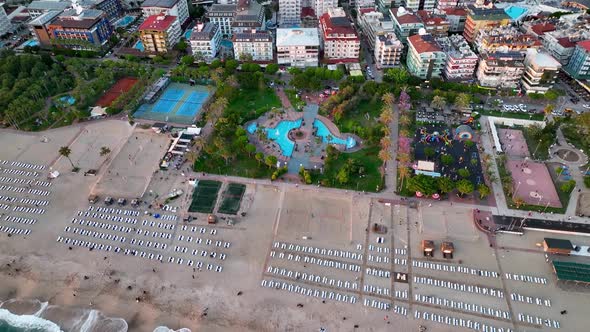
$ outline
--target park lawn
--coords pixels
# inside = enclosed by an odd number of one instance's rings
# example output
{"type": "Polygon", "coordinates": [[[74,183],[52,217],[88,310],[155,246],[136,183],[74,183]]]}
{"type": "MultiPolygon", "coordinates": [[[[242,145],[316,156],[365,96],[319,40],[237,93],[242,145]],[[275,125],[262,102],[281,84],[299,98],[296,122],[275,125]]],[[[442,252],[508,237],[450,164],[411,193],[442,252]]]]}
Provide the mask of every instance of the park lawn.
{"type": "Polygon", "coordinates": [[[367,128],[372,127],[378,124],[378,119],[382,110],[383,102],[379,99],[374,100],[361,101],[354,110],[344,113],[343,119],[337,124],[341,133],[353,133],[357,134],[357,130],[354,128],[367,128]]]}
{"type": "Polygon", "coordinates": [[[255,89],[240,89],[237,96],[229,102],[226,112],[229,114],[240,114],[241,118],[240,124],[242,124],[246,122],[257,118],[274,107],[281,107],[282,105],[274,90],[270,88],[263,89],[265,90],[255,89]]]}
{"type": "Polygon", "coordinates": [[[262,164],[261,166],[253,157],[243,153],[236,154],[233,159],[226,163],[224,159],[217,155],[211,155],[203,151],[200,157],[195,163],[194,171],[214,174],[227,175],[254,178],[269,178],[274,170],[262,164]]]}
{"type": "Polygon", "coordinates": [[[533,152],[535,155],[534,160],[547,160],[550,158],[549,153],[549,148],[552,143],[553,145],[553,140],[546,140],[540,142],[532,137],[530,133],[526,128],[522,128],[522,133],[525,138],[530,155],[533,156],[533,152]]]}
{"type": "Polygon", "coordinates": [[[490,116],[510,118],[520,119],[535,120],[541,121],[544,120],[544,114],[542,113],[537,113],[533,114],[516,112],[504,112],[493,110],[475,110],[480,114],[490,116]]]}
{"type": "Polygon", "coordinates": [[[562,132],[568,143],[572,144],[577,148],[584,151],[589,151],[590,147],[590,138],[577,129],[575,125],[571,123],[567,123],[562,126],[561,127],[562,132]]]}
{"type": "Polygon", "coordinates": [[[337,160],[333,164],[341,166],[328,169],[324,169],[324,173],[312,172],[312,183],[318,183],[318,181],[327,180],[330,187],[355,190],[359,191],[376,192],[382,190],[384,185],[383,178],[380,169],[382,163],[378,156],[379,150],[379,146],[371,146],[352,153],[340,153],[337,160]],[[353,159],[357,161],[359,165],[365,169],[363,176],[350,175],[348,183],[342,184],[336,180],[336,175],[340,169],[349,159],[353,159]]]}
{"type": "Polygon", "coordinates": [[[590,188],[590,176],[585,176],[584,179],[584,183],[586,187],[586,188],[590,188]]]}

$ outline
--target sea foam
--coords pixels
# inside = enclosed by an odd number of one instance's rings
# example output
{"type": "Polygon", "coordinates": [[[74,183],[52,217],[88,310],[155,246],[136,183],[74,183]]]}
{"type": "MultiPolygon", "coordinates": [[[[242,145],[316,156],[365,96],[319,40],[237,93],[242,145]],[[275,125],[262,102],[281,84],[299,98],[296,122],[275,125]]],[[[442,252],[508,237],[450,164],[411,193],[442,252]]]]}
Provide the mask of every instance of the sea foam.
{"type": "Polygon", "coordinates": [[[10,325],[14,327],[26,330],[40,330],[50,332],[62,332],[59,326],[52,322],[36,316],[32,315],[15,315],[5,309],[0,309],[0,321],[4,321],[10,325]]]}

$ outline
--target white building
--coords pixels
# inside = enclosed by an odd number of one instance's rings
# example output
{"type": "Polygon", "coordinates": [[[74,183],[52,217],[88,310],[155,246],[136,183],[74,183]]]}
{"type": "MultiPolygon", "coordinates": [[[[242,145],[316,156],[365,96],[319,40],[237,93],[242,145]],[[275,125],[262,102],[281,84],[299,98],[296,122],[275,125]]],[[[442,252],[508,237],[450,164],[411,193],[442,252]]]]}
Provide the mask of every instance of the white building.
{"type": "Polygon", "coordinates": [[[403,7],[409,10],[415,11],[422,10],[430,10],[434,9],[436,4],[436,0],[403,0],[402,3],[403,3],[403,7]]]}
{"type": "Polygon", "coordinates": [[[408,51],[406,63],[409,71],[413,76],[426,80],[436,77],[442,77],[442,75],[446,60],[446,56],[444,52],[436,42],[432,36],[422,31],[419,34],[410,36],[408,39],[408,51]]]}
{"type": "Polygon", "coordinates": [[[273,43],[272,36],[269,31],[254,31],[250,32],[238,33],[234,35],[232,40],[233,42],[234,56],[238,59],[244,55],[250,55],[253,61],[260,61],[264,62],[273,60],[273,43]]]}
{"type": "Polygon", "coordinates": [[[360,38],[342,8],[328,9],[328,13],[323,14],[320,18],[320,27],[324,57],[331,63],[354,62],[358,61],[360,50],[360,38]]]}
{"type": "Polygon", "coordinates": [[[149,16],[162,14],[170,16],[176,16],[181,26],[188,22],[189,18],[189,13],[187,0],[144,0],[141,6],[144,18],[149,16]]]}
{"type": "Polygon", "coordinates": [[[320,42],[318,28],[278,28],[276,34],[277,64],[296,67],[317,67],[319,63],[319,54],[320,42]]]}
{"type": "Polygon", "coordinates": [[[376,7],[376,1],[374,0],[357,0],[353,2],[355,3],[350,5],[351,8],[356,8],[357,13],[358,13],[360,9],[367,8],[375,9],[376,7]]]}
{"type": "Polygon", "coordinates": [[[448,37],[441,37],[436,40],[446,54],[446,64],[443,73],[444,78],[449,81],[468,81],[472,79],[479,59],[477,55],[473,51],[465,39],[462,35],[452,35],[448,37]]]}
{"type": "Polygon", "coordinates": [[[0,3],[0,36],[2,36],[6,34],[12,30],[12,26],[4,9],[4,3],[0,3]]]}
{"type": "Polygon", "coordinates": [[[357,20],[360,28],[366,36],[369,48],[372,50],[375,48],[376,38],[381,35],[387,35],[385,34],[395,33],[395,30],[393,22],[388,14],[384,14],[369,8],[359,9],[357,20]]]}
{"type": "Polygon", "coordinates": [[[337,8],[338,6],[338,0],[311,0],[312,2],[312,7],[313,7],[318,18],[322,16],[323,14],[328,13],[329,8],[330,9],[337,8]]]}
{"type": "Polygon", "coordinates": [[[33,1],[27,5],[27,11],[32,19],[40,16],[41,15],[50,11],[57,11],[61,12],[70,7],[72,2],[64,0],[65,1],[33,1]]]}
{"type": "Polygon", "coordinates": [[[517,52],[511,52],[509,53],[500,53],[486,54],[482,55],[476,73],[480,86],[502,88],[516,88],[521,78],[524,71],[524,54],[517,52]]]}
{"type": "Polygon", "coordinates": [[[374,56],[375,64],[378,69],[388,68],[399,67],[402,54],[403,50],[403,44],[397,38],[393,32],[385,35],[380,35],[376,36],[376,39],[374,51],[374,56]]]}
{"type": "Polygon", "coordinates": [[[222,39],[221,30],[216,23],[209,22],[205,24],[200,24],[195,27],[192,32],[189,41],[191,46],[192,54],[197,57],[201,56],[207,62],[212,61],[218,53],[222,39]]]}
{"type": "Polygon", "coordinates": [[[237,7],[235,4],[227,4],[229,5],[221,4],[213,4],[209,9],[206,15],[210,22],[216,23],[220,28],[221,32],[223,36],[232,36],[232,24],[236,15],[237,7]]]}
{"type": "Polygon", "coordinates": [[[278,21],[279,25],[282,27],[297,25],[301,23],[301,18],[302,0],[279,0],[278,21]]]}
{"type": "Polygon", "coordinates": [[[529,49],[524,62],[525,67],[521,83],[523,88],[527,94],[534,93],[538,93],[543,94],[553,87],[558,73],[561,68],[561,64],[557,60],[547,53],[539,52],[535,49],[529,49]]]}

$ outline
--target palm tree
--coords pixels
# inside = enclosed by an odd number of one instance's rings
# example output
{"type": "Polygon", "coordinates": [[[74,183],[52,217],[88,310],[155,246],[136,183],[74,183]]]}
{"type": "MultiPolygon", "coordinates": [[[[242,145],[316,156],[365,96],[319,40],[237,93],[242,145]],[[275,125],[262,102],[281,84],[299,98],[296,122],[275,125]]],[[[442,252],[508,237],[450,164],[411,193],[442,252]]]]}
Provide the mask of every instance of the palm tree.
{"type": "Polygon", "coordinates": [[[198,157],[196,152],[192,151],[190,151],[185,154],[185,156],[186,160],[191,164],[191,168],[194,167],[196,161],[198,157]]]}
{"type": "Polygon", "coordinates": [[[409,131],[407,129],[403,128],[399,130],[399,136],[404,137],[409,137],[409,131]]]}
{"type": "Polygon", "coordinates": [[[479,193],[480,197],[480,199],[483,199],[488,196],[491,192],[490,188],[484,184],[483,183],[478,185],[477,189],[479,193]]]}
{"type": "Polygon", "coordinates": [[[393,111],[388,107],[383,107],[382,111],[379,118],[379,122],[386,126],[390,124],[393,120],[393,111]]]}
{"type": "Polygon", "coordinates": [[[521,207],[521,206],[526,203],[525,202],[522,198],[518,197],[515,197],[512,199],[514,204],[515,204],[517,209],[521,207]]]}
{"type": "Polygon", "coordinates": [[[456,183],[457,189],[461,195],[462,196],[469,194],[473,192],[474,188],[473,184],[468,180],[467,179],[463,179],[461,180],[456,183]]]}
{"type": "Polygon", "coordinates": [[[397,159],[400,164],[404,164],[404,165],[410,162],[410,158],[409,154],[405,153],[398,153],[397,155],[397,159]]]}
{"type": "Polygon", "coordinates": [[[205,140],[201,137],[197,139],[193,142],[194,145],[198,151],[201,151],[205,145],[205,140]]]}
{"type": "Polygon", "coordinates": [[[402,114],[399,119],[399,123],[404,126],[408,126],[411,122],[411,120],[409,116],[405,114],[402,114]]]}
{"type": "Polygon", "coordinates": [[[403,188],[403,184],[404,180],[410,176],[410,170],[408,167],[401,165],[399,165],[398,168],[398,175],[401,181],[400,184],[400,188],[403,188]]]}
{"type": "Polygon", "coordinates": [[[554,105],[552,104],[547,104],[543,111],[544,111],[545,119],[547,119],[547,118],[551,113],[554,109],[554,105]]]}
{"type": "Polygon", "coordinates": [[[380,141],[381,148],[384,149],[388,150],[391,146],[392,142],[391,143],[391,138],[388,136],[384,136],[380,141]]]}
{"type": "Polygon", "coordinates": [[[107,146],[102,146],[100,149],[100,157],[105,156],[111,153],[110,147],[109,149],[107,146]]]}
{"type": "Polygon", "coordinates": [[[384,166],[386,162],[391,159],[391,154],[389,150],[381,149],[379,152],[378,156],[379,158],[383,163],[384,166]]]}
{"type": "Polygon", "coordinates": [[[445,98],[441,96],[434,96],[433,100],[432,100],[430,105],[432,108],[441,110],[445,108],[446,104],[447,103],[445,98]]]}
{"type": "Polygon", "coordinates": [[[390,107],[391,107],[394,105],[395,101],[395,96],[390,92],[383,94],[382,98],[381,98],[384,104],[390,107]]]}
{"type": "Polygon", "coordinates": [[[59,153],[60,155],[66,157],[69,161],[73,169],[77,168],[73,163],[71,159],[70,158],[71,153],[72,153],[71,149],[67,146],[62,146],[61,148],[60,146],[59,153]]]}

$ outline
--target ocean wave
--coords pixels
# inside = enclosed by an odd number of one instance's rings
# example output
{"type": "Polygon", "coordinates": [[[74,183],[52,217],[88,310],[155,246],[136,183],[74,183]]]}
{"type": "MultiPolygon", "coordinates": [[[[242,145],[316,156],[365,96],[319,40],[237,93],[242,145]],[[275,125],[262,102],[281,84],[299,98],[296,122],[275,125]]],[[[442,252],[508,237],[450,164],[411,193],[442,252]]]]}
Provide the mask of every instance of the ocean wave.
{"type": "Polygon", "coordinates": [[[152,332],[192,332],[190,329],[186,328],[182,328],[178,330],[174,330],[164,326],[159,326],[152,332]]]}
{"type": "Polygon", "coordinates": [[[18,328],[29,331],[63,332],[58,325],[48,320],[32,315],[16,315],[5,309],[0,309],[0,320],[5,322],[13,327],[18,328]]]}
{"type": "Polygon", "coordinates": [[[62,331],[91,332],[128,332],[128,323],[123,318],[112,318],[106,316],[97,310],[50,305],[46,302],[42,302],[37,300],[18,300],[14,299],[3,302],[0,302],[0,323],[4,321],[11,326],[32,331],[55,332],[62,331]],[[33,323],[38,325],[22,325],[33,323]]]}

